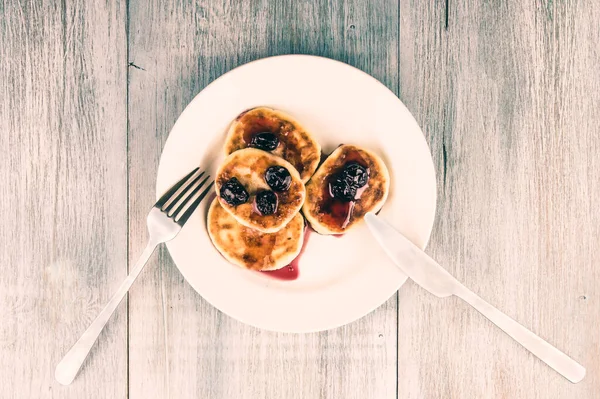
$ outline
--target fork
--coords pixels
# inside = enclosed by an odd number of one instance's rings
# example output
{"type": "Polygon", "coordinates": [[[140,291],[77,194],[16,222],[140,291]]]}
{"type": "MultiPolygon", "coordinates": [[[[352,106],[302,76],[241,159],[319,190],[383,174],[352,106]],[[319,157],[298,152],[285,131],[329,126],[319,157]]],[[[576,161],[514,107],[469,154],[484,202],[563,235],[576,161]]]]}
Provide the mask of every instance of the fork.
{"type": "Polygon", "coordinates": [[[209,192],[214,182],[209,180],[210,176],[196,168],[172,187],[157,201],[148,214],[147,223],[149,238],[147,246],[129,274],[93,322],[68,352],[57,366],[55,372],[55,379],[64,386],[72,383],[95,342],[111,316],[138,276],[157,246],[162,243],[172,240],[177,235],[201,202],[209,192]],[[203,192],[196,196],[204,186],[203,192]]]}

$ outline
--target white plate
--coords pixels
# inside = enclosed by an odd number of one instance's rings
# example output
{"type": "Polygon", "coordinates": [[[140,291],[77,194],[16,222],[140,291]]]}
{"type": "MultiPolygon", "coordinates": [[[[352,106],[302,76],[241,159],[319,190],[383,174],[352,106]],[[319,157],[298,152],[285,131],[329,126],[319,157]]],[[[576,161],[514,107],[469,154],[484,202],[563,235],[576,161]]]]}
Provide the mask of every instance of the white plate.
{"type": "MultiPolygon", "coordinates": [[[[380,214],[421,247],[427,244],[434,218],[436,197],[436,184],[433,165],[427,144],[417,123],[399,99],[376,79],[344,63],[313,56],[289,55],[263,59],[239,67],[217,79],[196,96],[181,115],[172,130],[163,150],[157,177],[157,198],[173,184],[199,164],[213,174],[222,158],[222,146],[227,126],[242,110],[261,105],[269,106],[289,113],[314,134],[326,154],[342,143],[361,145],[373,150],[384,159],[392,175],[391,192],[380,214]]],[[[305,251],[300,261],[300,277],[293,281],[280,281],[261,273],[244,270],[225,261],[213,246],[206,230],[206,216],[209,202],[205,201],[174,241],[167,244],[171,256],[185,278],[198,293],[219,310],[247,324],[270,330],[286,332],[308,332],[329,329],[354,321],[378,307],[394,294],[406,280],[405,275],[389,261],[363,224],[341,238],[311,234],[305,251]]]]}

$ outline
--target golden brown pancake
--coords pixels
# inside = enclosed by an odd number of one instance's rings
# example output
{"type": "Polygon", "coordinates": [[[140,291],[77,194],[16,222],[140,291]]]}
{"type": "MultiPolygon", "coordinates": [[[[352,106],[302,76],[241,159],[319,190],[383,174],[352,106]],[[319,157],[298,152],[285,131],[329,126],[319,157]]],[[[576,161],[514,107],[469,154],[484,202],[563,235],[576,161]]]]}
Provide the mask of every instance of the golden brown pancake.
{"type": "Polygon", "coordinates": [[[229,262],[247,269],[261,271],[276,270],[288,265],[299,253],[302,247],[304,236],[304,220],[299,212],[294,217],[286,226],[275,233],[263,233],[239,224],[234,217],[221,206],[219,201],[215,199],[209,208],[207,224],[210,237],[215,247],[229,262]]]}
{"type": "Polygon", "coordinates": [[[304,215],[314,230],[321,234],[343,234],[359,223],[367,212],[376,212],[380,210],[388,196],[390,181],[389,173],[383,161],[375,154],[363,148],[351,145],[342,145],[335,150],[322,164],[306,186],[306,199],[302,209],[304,215]],[[329,185],[330,179],[342,170],[347,163],[355,162],[368,169],[369,177],[366,186],[358,190],[354,201],[345,201],[333,198],[329,185]]]}
{"type": "Polygon", "coordinates": [[[297,171],[290,163],[279,157],[258,149],[247,148],[233,153],[226,158],[217,172],[215,183],[216,192],[222,206],[227,211],[242,225],[258,230],[264,233],[272,233],[278,231],[294,218],[301,208],[305,198],[305,187],[297,171]],[[263,215],[258,211],[254,202],[257,192],[270,190],[264,176],[267,168],[276,165],[281,166],[287,169],[291,176],[291,183],[288,190],[277,192],[278,202],[276,211],[269,215],[263,215]],[[232,178],[236,178],[249,194],[249,201],[233,207],[221,197],[221,187],[232,178]]]}
{"type": "Polygon", "coordinates": [[[283,158],[294,166],[299,173],[303,182],[307,182],[317,168],[320,161],[321,153],[320,145],[316,141],[300,124],[291,117],[282,112],[266,107],[258,107],[246,111],[239,115],[232,123],[229,129],[225,143],[225,153],[228,155],[238,150],[249,147],[253,136],[258,133],[265,132],[271,132],[278,138],[279,144],[271,153],[283,158]]]}

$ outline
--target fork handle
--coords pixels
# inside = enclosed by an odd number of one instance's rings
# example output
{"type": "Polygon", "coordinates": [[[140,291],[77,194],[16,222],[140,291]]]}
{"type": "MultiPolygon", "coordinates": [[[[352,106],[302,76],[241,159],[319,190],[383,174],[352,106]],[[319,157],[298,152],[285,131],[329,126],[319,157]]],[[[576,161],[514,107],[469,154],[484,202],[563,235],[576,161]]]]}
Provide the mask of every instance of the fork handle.
{"type": "Polygon", "coordinates": [[[63,385],[69,385],[74,379],[95,342],[114,311],[125,296],[133,283],[136,279],[152,254],[158,243],[150,241],[132,270],[96,318],[79,339],[67,353],[56,367],[55,374],[55,379],[63,385]]]}
{"type": "Polygon", "coordinates": [[[485,301],[467,288],[460,284],[455,294],[473,307],[520,344],[555,370],[573,383],[578,383],[584,378],[586,371],[584,367],[572,359],[564,353],[541,338],[508,316],[485,301]]]}

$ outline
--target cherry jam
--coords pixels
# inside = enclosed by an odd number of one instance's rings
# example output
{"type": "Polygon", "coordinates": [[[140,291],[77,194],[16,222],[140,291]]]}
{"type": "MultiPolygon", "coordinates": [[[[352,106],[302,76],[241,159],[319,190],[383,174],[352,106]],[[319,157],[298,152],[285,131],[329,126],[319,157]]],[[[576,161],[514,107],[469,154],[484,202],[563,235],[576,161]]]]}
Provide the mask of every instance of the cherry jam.
{"type": "Polygon", "coordinates": [[[356,202],[368,186],[368,183],[356,190],[354,198],[350,200],[336,199],[331,191],[331,182],[338,177],[339,172],[343,170],[348,164],[356,164],[360,165],[368,171],[369,169],[367,164],[358,151],[352,150],[344,156],[344,163],[341,167],[325,180],[323,187],[322,201],[319,205],[319,210],[325,223],[331,226],[345,229],[350,221],[356,202]]]}
{"type": "Polygon", "coordinates": [[[264,117],[260,117],[256,116],[258,117],[252,118],[248,123],[250,124],[245,129],[243,136],[244,143],[248,146],[251,146],[256,141],[255,136],[261,133],[270,133],[277,136],[280,130],[280,124],[277,122],[264,117]]]}

